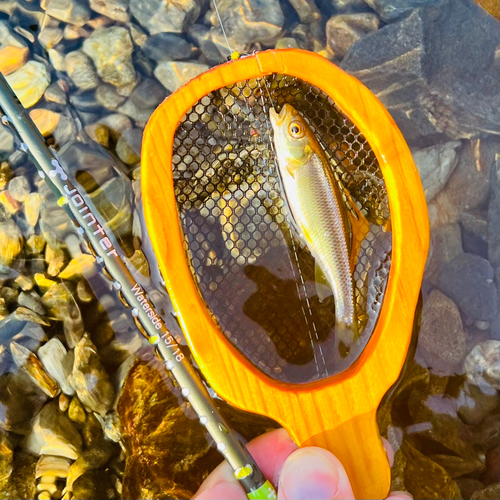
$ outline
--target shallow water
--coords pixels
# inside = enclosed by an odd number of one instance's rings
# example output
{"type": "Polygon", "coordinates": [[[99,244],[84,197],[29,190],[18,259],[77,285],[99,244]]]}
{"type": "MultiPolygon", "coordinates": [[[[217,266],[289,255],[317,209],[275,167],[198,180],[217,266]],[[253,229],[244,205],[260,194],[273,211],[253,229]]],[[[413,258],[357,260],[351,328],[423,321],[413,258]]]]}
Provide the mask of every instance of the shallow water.
{"type": "MultiPolygon", "coordinates": [[[[319,52],[364,82],[391,112],[409,145],[424,183],[431,224],[431,246],[422,288],[421,321],[401,377],[379,408],[379,427],[394,447],[393,489],[407,489],[417,498],[498,498],[499,388],[500,344],[498,298],[500,251],[500,196],[498,163],[500,126],[498,112],[499,79],[498,22],[472,1],[397,0],[246,1],[246,22],[237,7],[240,0],[221,0],[218,4],[231,48],[243,52],[275,47],[297,47],[319,52]]],[[[70,498],[133,498],[188,497],[221,459],[136,328],[106,279],[81,247],[74,227],[30,162],[6,132],[0,129],[0,498],[70,498]],[[48,369],[37,370],[37,362],[26,350],[37,355],[48,369]]],[[[203,70],[224,60],[228,52],[210,1],[183,0],[184,11],[157,1],[9,0],[0,3],[0,66],[69,171],[108,222],[138,281],[146,287],[171,329],[181,336],[162,285],[140,217],[140,144],[144,126],[155,107],[176,88],[203,70]]],[[[221,401],[220,407],[232,426],[248,440],[275,426],[274,422],[232,409],[221,401]]]]}

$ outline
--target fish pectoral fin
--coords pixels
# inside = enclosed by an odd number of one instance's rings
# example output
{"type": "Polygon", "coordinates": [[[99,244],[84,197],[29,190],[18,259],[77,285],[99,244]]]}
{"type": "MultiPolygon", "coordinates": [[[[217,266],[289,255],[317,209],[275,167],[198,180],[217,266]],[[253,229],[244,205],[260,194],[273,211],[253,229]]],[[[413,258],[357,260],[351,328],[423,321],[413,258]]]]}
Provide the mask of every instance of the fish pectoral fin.
{"type": "Polygon", "coordinates": [[[295,178],[295,173],[296,169],[294,168],[289,164],[287,164],[286,168],[288,173],[289,173],[292,178],[295,178]]]}
{"type": "Polygon", "coordinates": [[[329,296],[333,295],[333,292],[320,266],[319,266],[316,261],[315,266],[315,283],[317,295],[320,302],[322,302],[329,296]]]}

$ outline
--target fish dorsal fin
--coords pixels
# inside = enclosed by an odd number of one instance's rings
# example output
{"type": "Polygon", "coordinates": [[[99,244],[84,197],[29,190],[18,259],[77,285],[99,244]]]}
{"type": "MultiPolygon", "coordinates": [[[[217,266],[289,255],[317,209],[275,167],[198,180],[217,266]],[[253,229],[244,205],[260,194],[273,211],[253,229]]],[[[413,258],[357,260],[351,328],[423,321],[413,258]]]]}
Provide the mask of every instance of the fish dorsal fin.
{"type": "Polygon", "coordinates": [[[330,286],[321,268],[316,260],[315,265],[315,285],[318,298],[321,303],[329,296],[333,295],[333,291],[330,286]]]}

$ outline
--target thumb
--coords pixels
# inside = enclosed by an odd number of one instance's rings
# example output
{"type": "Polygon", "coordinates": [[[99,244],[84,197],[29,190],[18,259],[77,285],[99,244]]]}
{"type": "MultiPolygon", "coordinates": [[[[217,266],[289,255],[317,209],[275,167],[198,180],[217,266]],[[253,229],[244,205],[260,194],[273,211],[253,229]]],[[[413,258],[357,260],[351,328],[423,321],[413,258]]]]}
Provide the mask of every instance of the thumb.
{"type": "Polygon", "coordinates": [[[278,489],[278,500],[313,500],[354,499],[353,491],[346,473],[340,461],[330,452],[316,447],[306,447],[294,451],[285,461],[280,475],[278,489]]]}

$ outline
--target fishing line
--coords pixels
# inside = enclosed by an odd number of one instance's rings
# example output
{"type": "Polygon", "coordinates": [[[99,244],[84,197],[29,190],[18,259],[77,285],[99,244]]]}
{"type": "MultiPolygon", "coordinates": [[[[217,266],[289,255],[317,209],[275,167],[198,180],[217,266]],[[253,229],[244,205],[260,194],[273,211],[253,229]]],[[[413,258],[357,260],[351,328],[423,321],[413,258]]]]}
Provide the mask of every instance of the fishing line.
{"type": "Polygon", "coordinates": [[[215,9],[220,25],[224,38],[225,38],[226,44],[230,54],[234,53],[230,46],[224,27],[222,21],[219,11],[216,1],[217,0],[213,0],[213,2],[215,9]]]}
{"type": "MultiPolygon", "coordinates": [[[[312,349],[317,373],[320,375],[320,368],[316,352],[317,351],[308,317],[310,316],[314,332],[324,368],[327,376],[329,375],[322,347],[319,341],[319,337],[314,319],[313,318],[311,305],[308,296],[302,269],[299,260],[297,249],[292,231],[289,225],[287,224],[289,234],[292,245],[292,249],[299,272],[300,280],[302,287],[309,314],[307,314],[301,302],[301,309],[307,325],[309,337],[312,349]]],[[[270,148],[273,153],[274,161],[274,167],[280,188],[282,193],[284,193],[284,189],[279,170],[276,164],[276,153],[273,142],[271,139],[271,128],[269,125],[269,120],[266,121],[268,139],[270,148]]],[[[300,300],[301,294],[295,269],[290,258],[290,266],[293,274],[299,300],[300,300]]],[[[267,83],[267,79],[263,78],[266,89],[271,103],[276,112],[267,83]]],[[[259,79],[259,85],[261,89],[261,98],[264,112],[266,108],[265,106],[264,93],[262,92],[261,81],[262,79],[259,79]]],[[[286,201],[283,197],[287,210],[291,213],[286,201]]],[[[268,107],[267,116],[269,116],[270,105],[268,107]]]]}

